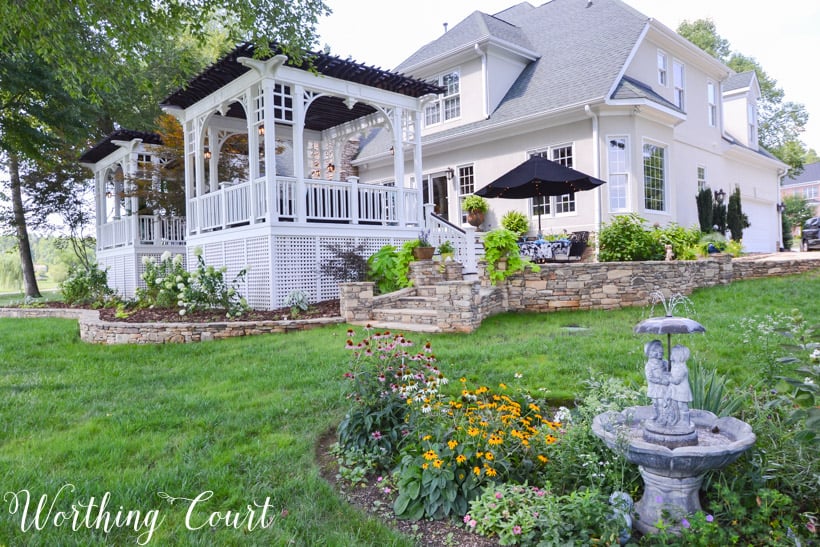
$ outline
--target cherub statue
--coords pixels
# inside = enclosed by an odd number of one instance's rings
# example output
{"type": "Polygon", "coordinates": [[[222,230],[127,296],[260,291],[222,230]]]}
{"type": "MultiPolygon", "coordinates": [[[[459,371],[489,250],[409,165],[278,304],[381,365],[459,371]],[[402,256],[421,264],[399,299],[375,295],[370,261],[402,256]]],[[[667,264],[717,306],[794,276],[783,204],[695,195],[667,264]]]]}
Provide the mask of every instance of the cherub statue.
{"type": "Polygon", "coordinates": [[[690,350],[686,347],[682,345],[676,345],[671,349],[670,356],[671,365],[670,370],[670,379],[669,386],[667,390],[668,403],[670,407],[671,418],[668,422],[669,426],[681,423],[686,426],[690,426],[690,419],[689,404],[692,400],[692,394],[688,379],[688,371],[686,362],[690,356],[690,350]]]}
{"type": "Polygon", "coordinates": [[[661,341],[656,339],[645,344],[645,353],[647,360],[645,367],[645,374],[648,386],[647,391],[647,396],[652,400],[654,411],[653,421],[660,423],[665,423],[666,417],[666,408],[668,401],[667,387],[670,382],[669,373],[667,369],[667,362],[663,358],[663,345],[661,341]]]}

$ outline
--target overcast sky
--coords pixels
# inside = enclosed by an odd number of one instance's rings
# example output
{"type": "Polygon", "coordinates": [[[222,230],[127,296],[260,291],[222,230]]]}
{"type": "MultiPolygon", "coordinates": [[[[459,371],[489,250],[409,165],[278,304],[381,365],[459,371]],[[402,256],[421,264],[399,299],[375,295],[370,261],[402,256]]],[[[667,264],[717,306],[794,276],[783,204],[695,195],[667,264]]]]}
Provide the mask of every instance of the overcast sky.
{"type": "MultiPolygon", "coordinates": [[[[820,52],[820,2],[816,0],[780,0],[776,2],[751,2],[747,0],[624,0],[637,10],[675,30],[682,21],[710,18],[714,21],[719,34],[729,42],[732,50],[754,58],[785,92],[785,100],[805,105],[810,117],[806,132],[801,136],[805,144],[820,153],[820,71],[816,69],[820,52]]],[[[319,22],[320,46],[329,45],[333,54],[387,69],[393,68],[423,45],[440,36],[446,22],[452,27],[477,9],[491,15],[518,3],[512,0],[326,0],[335,13],[319,22]]],[[[535,6],[542,4],[541,0],[529,0],[535,6]]]]}

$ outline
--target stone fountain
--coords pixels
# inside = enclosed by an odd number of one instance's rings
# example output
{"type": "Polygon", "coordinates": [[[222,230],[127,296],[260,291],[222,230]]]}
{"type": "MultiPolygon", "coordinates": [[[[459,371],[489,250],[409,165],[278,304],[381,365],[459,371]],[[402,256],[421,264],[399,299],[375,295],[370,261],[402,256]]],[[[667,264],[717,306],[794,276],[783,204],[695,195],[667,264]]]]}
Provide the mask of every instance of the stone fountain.
{"type": "Polygon", "coordinates": [[[705,332],[704,326],[690,319],[672,315],[673,307],[666,316],[647,319],[635,326],[635,333],[667,334],[667,359],[663,358],[663,344],[661,340],[653,340],[645,345],[647,394],[653,403],[648,406],[630,407],[621,412],[607,412],[594,417],[592,430],[611,449],[624,455],[628,462],[638,465],[645,486],[642,498],[635,506],[635,528],[645,534],[658,533],[657,524],[662,520],[674,530],[681,518],[701,510],[698,492],[707,471],[720,468],[734,461],[755,443],[756,438],[749,424],[732,417],[719,418],[711,412],[688,408],[693,396],[689,387],[686,362],[690,354],[689,349],[681,345],[671,346],[671,334],[705,332]]]}

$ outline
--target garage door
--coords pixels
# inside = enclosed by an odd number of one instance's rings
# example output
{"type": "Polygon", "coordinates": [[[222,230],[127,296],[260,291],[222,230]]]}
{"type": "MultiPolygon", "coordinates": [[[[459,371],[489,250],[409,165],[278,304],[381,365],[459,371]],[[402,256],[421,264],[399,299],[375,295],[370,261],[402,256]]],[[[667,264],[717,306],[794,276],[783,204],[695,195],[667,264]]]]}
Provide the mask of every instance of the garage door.
{"type": "Polygon", "coordinates": [[[743,233],[743,252],[776,252],[778,243],[780,239],[780,235],[778,222],[779,218],[774,204],[762,204],[750,202],[742,202],[742,209],[749,219],[751,226],[745,229],[743,233]]]}

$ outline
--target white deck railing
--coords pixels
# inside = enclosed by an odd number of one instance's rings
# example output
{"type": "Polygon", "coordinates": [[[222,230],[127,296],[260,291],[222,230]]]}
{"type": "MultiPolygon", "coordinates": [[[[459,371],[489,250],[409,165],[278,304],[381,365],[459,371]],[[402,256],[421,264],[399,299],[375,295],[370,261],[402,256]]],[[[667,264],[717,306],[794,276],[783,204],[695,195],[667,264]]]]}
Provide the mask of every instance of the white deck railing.
{"type": "Polygon", "coordinates": [[[186,234],[186,219],[182,217],[163,217],[151,215],[141,215],[137,217],[126,217],[103,224],[98,227],[98,249],[110,249],[137,244],[163,246],[177,246],[185,244],[186,234]]]}
{"type": "Polygon", "coordinates": [[[192,234],[261,222],[292,222],[299,219],[301,204],[305,221],[334,223],[399,225],[403,220],[405,225],[419,225],[419,197],[415,190],[397,188],[393,186],[360,183],[354,178],[346,182],[309,179],[304,181],[304,194],[303,205],[298,202],[299,182],[293,177],[278,177],[269,189],[265,177],[236,184],[223,183],[217,190],[190,200],[189,205],[189,227],[192,234]]]}

